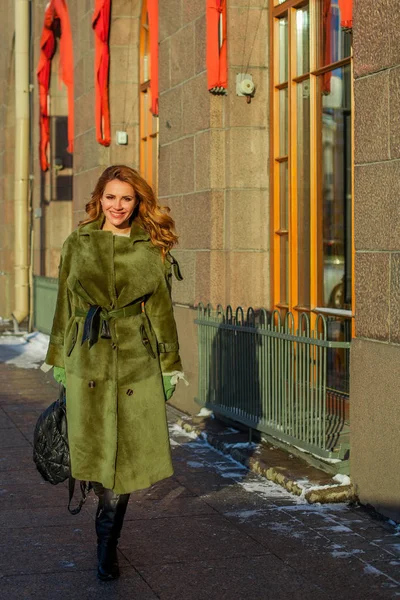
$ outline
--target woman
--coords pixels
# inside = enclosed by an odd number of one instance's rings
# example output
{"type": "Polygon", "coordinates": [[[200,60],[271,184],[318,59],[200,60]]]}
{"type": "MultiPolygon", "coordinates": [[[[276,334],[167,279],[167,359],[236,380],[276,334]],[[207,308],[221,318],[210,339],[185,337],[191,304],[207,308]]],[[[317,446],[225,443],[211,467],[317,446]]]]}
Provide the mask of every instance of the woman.
{"type": "Polygon", "coordinates": [[[177,279],[182,279],[178,265],[168,252],[177,241],[173,221],[165,209],[158,206],[151,188],[136,171],[126,166],[111,166],[103,172],[86,207],[89,217],[68,237],[63,246],[59,272],[59,292],[46,362],[54,367],[55,378],[65,384],[67,391],[67,415],[72,477],[91,482],[99,500],[96,518],[96,529],[98,541],[98,577],[103,580],[113,579],[119,576],[117,546],[130,493],[149,486],[173,474],[164,401],[171,397],[177,381],[183,377],[170,293],[173,267],[177,279]]]}

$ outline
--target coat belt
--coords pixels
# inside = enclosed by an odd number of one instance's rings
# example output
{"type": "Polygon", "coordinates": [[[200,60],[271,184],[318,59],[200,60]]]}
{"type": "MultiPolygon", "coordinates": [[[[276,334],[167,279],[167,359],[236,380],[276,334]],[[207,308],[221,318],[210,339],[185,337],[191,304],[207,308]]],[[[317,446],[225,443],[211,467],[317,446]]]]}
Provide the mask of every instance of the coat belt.
{"type": "Polygon", "coordinates": [[[110,329],[108,323],[110,319],[134,316],[138,315],[144,311],[144,302],[140,301],[132,304],[120,309],[107,310],[99,305],[93,305],[86,311],[78,307],[74,307],[74,315],[77,317],[85,317],[84,327],[81,344],[88,340],[89,348],[93,346],[97,342],[99,337],[107,339],[111,339],[110,329]]]}

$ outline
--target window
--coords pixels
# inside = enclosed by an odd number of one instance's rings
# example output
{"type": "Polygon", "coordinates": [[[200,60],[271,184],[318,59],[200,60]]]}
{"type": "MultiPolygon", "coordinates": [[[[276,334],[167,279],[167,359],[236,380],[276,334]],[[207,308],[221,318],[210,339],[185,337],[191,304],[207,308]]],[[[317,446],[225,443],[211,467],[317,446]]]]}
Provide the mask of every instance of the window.
{"type": "Polygon", "coordinates": [[[272,147],[274,212],[273,216],[274,288],[274,304],[283,311],[290,310],[297,316],[301,312],[322,312],[335,317],[352,318],[352,133],[351,32],[341,28],[338,0],[280,0],[272,9],[273,118],[272,147]]]}
{"type": "Polygon", "coordinates": [[[150,34],[149,21],[147,7],[147,1],[143,0],[140,33],[140,171],[142,175],[155,191],[157,190],[158,160],[158,117],[153,115],[151,110],[152,104],[152,95],[150,83],[151,63],[150,40],[150,34]]]}
{"type": "MultiPolygon", "coordinates": [[[[298,324],[300,313],[308,312],[312,325],[318,312],[326,316],[329,339],[336,341],[350,341],[354,329],[353,310],[352,158],[352,83],[351,30],[342,28],[338,0],[274,0],[271,14],[272,48],[272,146],[271,157],[273,200],[273,284],[274,306],[284,314],[290,310],[298,324]]],[[[349,389],[348,360],[344,359],[339,349],[328,350],[327,380],[329,397],[347,397],[349,389]]]]}

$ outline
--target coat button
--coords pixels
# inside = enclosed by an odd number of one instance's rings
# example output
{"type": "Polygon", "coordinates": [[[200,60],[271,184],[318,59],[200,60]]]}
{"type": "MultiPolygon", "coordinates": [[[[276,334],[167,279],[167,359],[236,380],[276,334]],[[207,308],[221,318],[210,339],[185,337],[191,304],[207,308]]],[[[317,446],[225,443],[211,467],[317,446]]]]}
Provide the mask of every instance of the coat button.
{"type": "Polygon", "coordinates": [[[115,350],[117,349],[117,345],[114,343],[112,343],[112,349],[115,350]]]}
{"type": "Polygon", "coordinates": [[[133,395],[133,391],[132,389],[128,389],[126,393],[128,396],[132,396],[133,395]]]}
{"type": "Polygon", "coordinates": [[[94,388],[96,384],[95,385],[95,381],[89,381],[88,386],[90,388],[94,388]]]}

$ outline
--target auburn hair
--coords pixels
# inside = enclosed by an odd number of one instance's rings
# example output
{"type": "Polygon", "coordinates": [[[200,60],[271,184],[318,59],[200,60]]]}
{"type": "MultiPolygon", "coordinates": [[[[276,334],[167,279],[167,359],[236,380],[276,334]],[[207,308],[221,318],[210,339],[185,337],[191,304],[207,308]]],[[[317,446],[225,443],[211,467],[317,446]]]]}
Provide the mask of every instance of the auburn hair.
{"type": "Polygon", "coordinates": [[[134,220],[142,226],[148,233],[154,246],[159,247],[164,258],[170,249],[178,242],[178,238],[175,232],[175,224],[173,219],[169,215],[170,209],[166,206],[159,206],[154,193],[151,187],[137,171],[125,165],[113,165],[105,169],[98,180],[94,190],[91,195],[91,200],[86,204],[85,208],[88,218],[82,221],[79,225],[90,223],[98,219],[103,212],[101,202],[105,187],[111,181],[116,179],[130,184],[133,188],[135,197],[138,202],[130,219],[130,223],[134,220]]]}

